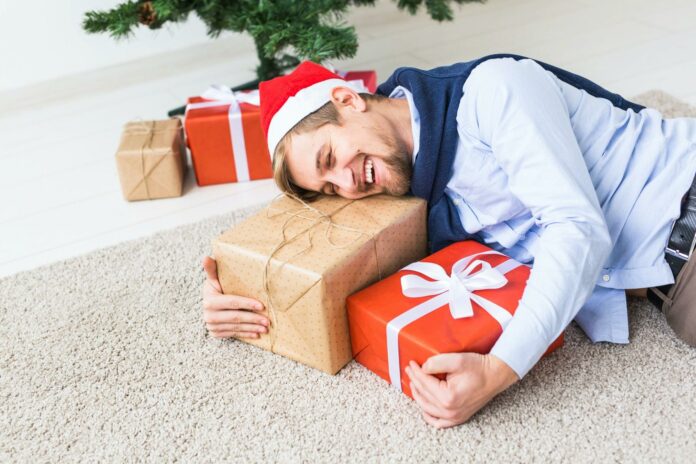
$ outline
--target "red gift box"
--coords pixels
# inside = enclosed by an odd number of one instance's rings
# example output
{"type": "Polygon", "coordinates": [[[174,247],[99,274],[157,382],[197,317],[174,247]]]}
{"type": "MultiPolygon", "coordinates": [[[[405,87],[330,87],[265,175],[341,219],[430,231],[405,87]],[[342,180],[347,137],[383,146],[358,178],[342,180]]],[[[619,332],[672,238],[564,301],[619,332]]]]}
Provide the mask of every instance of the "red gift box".
{"type": "MultiPolygon", "coordinates": [[[[348,297],[347,308],[353,354],[356,360],[411,397],[409,379],[404,370],[410,360],[422,365],[428,358],[439,353],[456,352],[488,353],[515,312],[529,276],[530,267],[473,240],[453,244],[348,297]]],[[[546,355],[563,345],[562,333],[546,350],[546,355]]]]}
{"type": "Polygon", "coordinates": [[[347,81],[356,80],[361,80],[370,93],[375,93],[377,86],[377,75],[375,71],[371,70],[360,70],[356,71],[350,71],[344,72],[338,71],[337,74],[347,81]]]}
{"type": "Polygon", "coordinates": [[[258,91],[242,92],[233,92],[223,87],[211,87],[200,97],[189,98],[185,118],[185,131],[198,186],[272,178],[272,164],[266,140],[261,126],[258,102],[258,91]]]}

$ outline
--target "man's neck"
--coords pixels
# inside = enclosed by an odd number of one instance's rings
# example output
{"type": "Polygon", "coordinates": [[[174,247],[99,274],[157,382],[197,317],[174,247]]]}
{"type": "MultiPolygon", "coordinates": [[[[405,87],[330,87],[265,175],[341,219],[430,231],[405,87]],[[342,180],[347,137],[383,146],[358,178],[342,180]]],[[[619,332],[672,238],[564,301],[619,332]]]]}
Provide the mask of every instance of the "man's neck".
{"type": "Polygon", "coordinates": [[[410,109],[408,102],[405,98],[390,98],[384,110],[384,115],[391,124],[397,135],[405,144],[409,151],[413,156],[414,146],[410,109]]]}

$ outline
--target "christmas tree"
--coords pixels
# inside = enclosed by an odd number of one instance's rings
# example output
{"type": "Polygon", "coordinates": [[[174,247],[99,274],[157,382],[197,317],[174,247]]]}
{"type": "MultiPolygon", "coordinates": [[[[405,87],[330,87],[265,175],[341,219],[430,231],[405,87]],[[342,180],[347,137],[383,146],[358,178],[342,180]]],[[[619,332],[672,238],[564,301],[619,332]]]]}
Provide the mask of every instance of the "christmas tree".
{"type": "MultiPolygon", "coordinates": [[[[107,32],[114,38],[119,39],[129,36],[134,28],[144,25],[152,29],[158,29],[168,22],[184,22],[192,11],[206,24],[210,37],[217,37],[223,30],[250,34],[254,40],[259,61],[256,71],[259,80],[270,79],[295,66],[303,59],[309,59],[316,62],[353,57],[357,50],[357,37],[354,28],[341,20],[351,6],[374,6],[374,0],[331,1],[326,0],[295,1],[291,0],[128,0],[107,11],[90,11],[85,14],[83,28],[89,33],[107,32]]],[[[450,4],[454,2],[458,4],[474,2],[484,3],[486,0],[395,0],[398,8],[415,15],[423,5],[431,18],[438,21],[451,20],[453,16],[450,4]]]]}

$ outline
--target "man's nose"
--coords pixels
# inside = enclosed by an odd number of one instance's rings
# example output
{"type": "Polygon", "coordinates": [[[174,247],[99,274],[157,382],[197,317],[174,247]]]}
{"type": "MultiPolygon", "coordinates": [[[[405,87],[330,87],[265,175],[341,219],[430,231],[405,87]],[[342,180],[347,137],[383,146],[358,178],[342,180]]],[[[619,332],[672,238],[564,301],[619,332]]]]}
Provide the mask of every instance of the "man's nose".
{"type": "Polygon", "coordinates": [[[334,169],[330,174],[330,181],[340,189],[349,192],[356,191],[356,180],[351,169],[347,166],[339,169],[334,169]]]}

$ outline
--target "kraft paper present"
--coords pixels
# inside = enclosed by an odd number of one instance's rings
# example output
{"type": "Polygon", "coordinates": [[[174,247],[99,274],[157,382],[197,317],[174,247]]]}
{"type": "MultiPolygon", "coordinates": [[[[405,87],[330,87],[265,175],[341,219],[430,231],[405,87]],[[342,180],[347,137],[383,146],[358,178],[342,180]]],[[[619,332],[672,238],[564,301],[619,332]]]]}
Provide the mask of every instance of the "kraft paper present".
{"type": "Polygon", "coordinates": [[[347,296],[394,272],[406,264],[427,255],[426,203],[419,198],[376,195],[354,201],[335,196],[324,196],[306,206],[296,200],[283,196],[258,213],[213,240],[213,254],[217,262],[218,275],[224,293],[256,298],[263,302],[271,320],[269,332],[256,339],[240,339],[333,375],[352,359],[351,345],[345,302],[347,296]]]}
{"type": "Polygon", "coordinates": [[[181,196],[185,172],[187,167],[181,120],[177,118],[149,121],[135,121],[125,124],[119,146],[115,156],[123,197],[129,201],[181,196]]]}
{"type": "MultiPolygon", "coordinates": [[[[489,353],[516,310],[530,273],[530,267],[473,240],[466,240],[449,246],[348,297],[347,304],[353,351],[356,360],[406,394],[412,397],[405,369],[411,359],[421,365],[430,357],[439,353],[458,352],[489,353]]],[[[562,346],[564,337],[562,333],[548,348],[545,355],[562,346]]]]}

